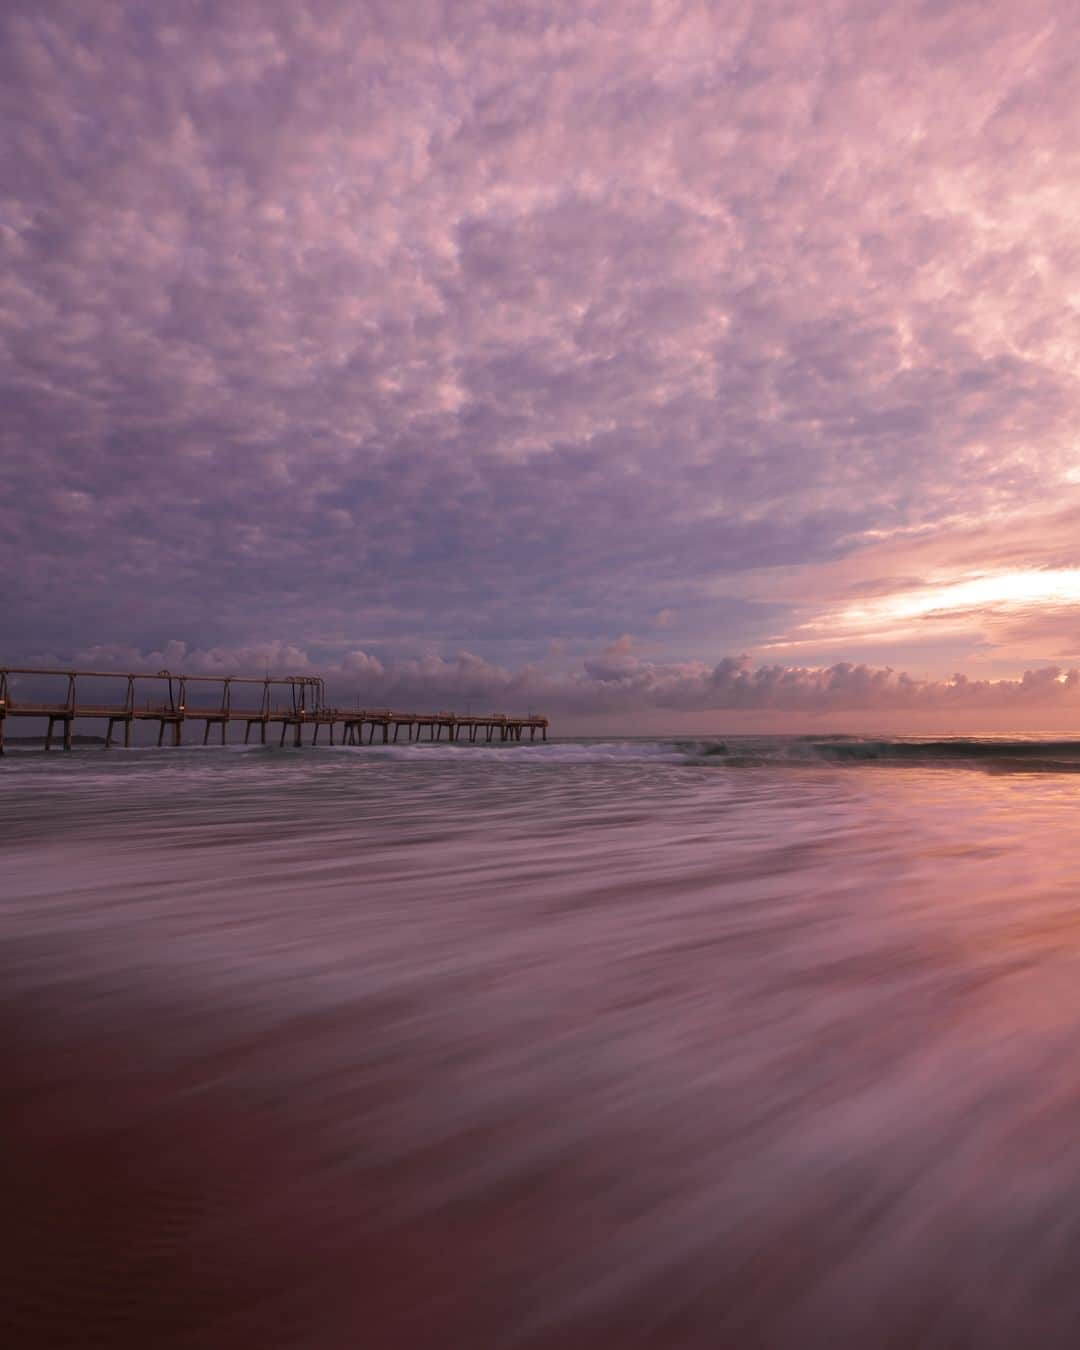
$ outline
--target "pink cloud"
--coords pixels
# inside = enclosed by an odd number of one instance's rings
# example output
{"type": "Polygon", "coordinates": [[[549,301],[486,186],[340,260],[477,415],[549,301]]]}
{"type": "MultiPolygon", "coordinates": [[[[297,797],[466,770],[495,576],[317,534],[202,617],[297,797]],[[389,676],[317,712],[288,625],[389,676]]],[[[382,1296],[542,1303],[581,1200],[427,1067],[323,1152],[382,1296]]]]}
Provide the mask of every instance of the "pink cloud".
{"type": "MultiPolygon", "coordinates": [[[[608,633],[652,634],[659,669],[698,651],[711,671],[722,652],[801,642],[859,589],[953,570],[1052,565],[1038,523],[1077,494],[1075,316],[1080,95],[1071,61],[1080,18],[1060,0],[1017,6],[833,4],[819,11],[778,0],[711,6],[679,0],[361,5],[335,0],[164,12],[143,0],[90,8],[50,0],[7,5],[0,19],[0,111],[6,135],[0,202],[0,350],[4,351],[0,539],[6,655],[124,645],[155,651],[176,634],[200,650],[263,650],[275,641],[340,662],[348,650],[469,649],[506,671],[543,662],[553,640],[591,661],[608,633]]],[[[904,636],[896,664],[919,666],[934,642],[932,669],[1002,669],[1072,658],[1071,613],[989,614],[955,638],[904,636]]],[[[885,663],[855,641],[849,649],[775,648],[782,664],[885,663]]]]}

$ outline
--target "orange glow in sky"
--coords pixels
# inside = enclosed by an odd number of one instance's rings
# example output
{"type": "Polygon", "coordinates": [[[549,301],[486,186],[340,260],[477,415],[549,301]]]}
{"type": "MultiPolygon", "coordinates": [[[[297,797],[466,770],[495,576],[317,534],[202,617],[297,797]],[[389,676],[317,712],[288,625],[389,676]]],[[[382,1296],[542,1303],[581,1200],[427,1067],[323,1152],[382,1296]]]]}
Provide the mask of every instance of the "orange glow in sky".
{"type": "Polygon", "coordinates": [[[1080,568],[1064,568],[992,572],[915,589],[904,590],[841,610],[830,620],[860,631],[872,631],[882,626],[894,627],[898,622],[946,617],[988,609],[1036,607],[1080,603],[1080,568]]]}

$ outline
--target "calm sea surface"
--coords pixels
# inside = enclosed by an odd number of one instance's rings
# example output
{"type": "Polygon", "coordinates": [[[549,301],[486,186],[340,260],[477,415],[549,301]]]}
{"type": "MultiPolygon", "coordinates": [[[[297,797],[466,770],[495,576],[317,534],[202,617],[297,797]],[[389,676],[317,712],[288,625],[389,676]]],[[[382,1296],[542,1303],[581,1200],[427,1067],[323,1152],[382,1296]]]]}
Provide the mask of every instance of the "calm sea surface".
{"type": "Polygon", "coordinates": [[[476,747],[14,751],[0,765],[0,894],[7,1232],[0,1276],[0,1339],[13,1346],[289,1347],[1075,1346],[1080,1319],[1080,743],[734,739],[723,743],[652,740],[476,747]]]}

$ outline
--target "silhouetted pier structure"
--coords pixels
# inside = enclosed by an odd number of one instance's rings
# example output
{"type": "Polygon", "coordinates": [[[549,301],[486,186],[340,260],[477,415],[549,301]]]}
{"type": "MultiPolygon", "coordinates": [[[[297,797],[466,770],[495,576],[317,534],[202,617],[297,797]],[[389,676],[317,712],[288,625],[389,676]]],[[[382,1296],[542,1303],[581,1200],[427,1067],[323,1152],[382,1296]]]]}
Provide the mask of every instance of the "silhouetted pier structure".
{"type": "Polygon", "coordinates": [[[438,741],[478,743],[521,741],[527,731],[530,740],[547,739],[548,718],[540,716],[515,717],[500,713],[459,716],[453,712],[417,713],[333,707],[327,704],[324,679],[318,676],[257,677],[87,671],[42,668],[0,667],[0,755],[4,749],[5,724],[9,717],[47,720],[44,750],[50,750],[58,728],[64,750],[71,750],[74,721],[95,720],[107,723],[105,748],[110,748],[120,728],[125,746],[130,746],[134,722],[158,723],[157,744],[182,745],[185,724],[202,723],[202,744],[209,743],[212,728],[219,727],[220,744],[226,744],[229,724],[244,723],[246,745],[255,728],[261,744],[267,744],[267,727],[280,725],[279,745],[303,745],[303,728],[312,727],[310,744],[318,744],[321,729],[327,729],[329,745],[335,744],[335,728],[342,726],[341,744],[356,745],[397,743],[404,727],[406,741],[438,741]],[[14,686],[20,676],[66,681],[62,698],[33,700],[14,697],[14,686]],[[80,697],[79,682],[112,681],[112,696],[80,697]],[[217,686],[221,701],[207,701],[217,686]],[[148,697],[140,697],[149,686],[154,692],[148,697]]]}

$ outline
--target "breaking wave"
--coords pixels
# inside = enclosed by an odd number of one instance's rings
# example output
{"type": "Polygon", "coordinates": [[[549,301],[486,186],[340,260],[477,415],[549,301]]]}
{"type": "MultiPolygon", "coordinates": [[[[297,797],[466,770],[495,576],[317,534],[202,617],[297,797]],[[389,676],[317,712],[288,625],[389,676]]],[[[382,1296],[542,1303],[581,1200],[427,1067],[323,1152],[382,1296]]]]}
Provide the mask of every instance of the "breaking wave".
{"type": "Polygon", "coordinates": [[[690,760],[706,763],[721,763],[731,767],[751,767],[768,763],[862,765],[876,763],[925,767],[953,765],[993,771],[1062,772],[1080,771],[1080,740],[1067,739],[966,737],[931,739],[827,735],[812,737],[735,737],[725,741],[678,743],[690,760]]]}
{"type": "MultiPolygon", "coordinates": [[[[239,756],[262,764],[285,763],[297,754],[310,763],[331,764],[346,759],[356,764],[397,762],[404,765],[551,766],[688,765],[729,770],[776,766],[865,766],[958,767],[992,772],[1067,773],[1080,771],[1080,740],[1064,737],[896,737],[827,733],[815,735],[739,735],[692,737],[573,738],[494,745],[440,742],[288,747],[247,745],[189,746],[164,752],[145,746],[111,750],[107,761],[112,765],[122,758],[131,768],[140,763],[148,774],[157,775],[164,763],[184,773],[221,773],[225,762],[239,756]]],[[[23,772],[36,770],[49,777],[60,771],[61,757],[81,781],[100,772],[110,773],[99,745],[77,747],[70,756],[42,756],[40,746],[11,745],[8,759],[21,762],[23,772]]]]}

